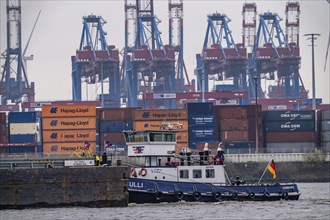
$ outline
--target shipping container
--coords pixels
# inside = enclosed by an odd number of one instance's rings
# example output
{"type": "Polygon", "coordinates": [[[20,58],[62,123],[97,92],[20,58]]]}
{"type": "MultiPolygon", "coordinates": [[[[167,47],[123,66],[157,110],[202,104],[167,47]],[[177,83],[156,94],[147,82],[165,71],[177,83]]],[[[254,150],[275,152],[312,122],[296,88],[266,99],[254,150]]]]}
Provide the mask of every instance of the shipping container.
{"type": "Polygon", "coordinates": [[[321,133],[321,142],[330,142],[330,131],[324,131],[322,132],[321,133]]]}
{"type": "Polygon", "coordinates": [[[124,130],[132,130],[133,128],[132,120],[127,120],[125,121],[100,121],[100,123],[99,132],[103,133],[110,132],[121,132],[124,130]]]}
{"type": "Polygon", "coordinates": [[[246,141],[244,142],[229,142],[225,143],[225,149],[227,154],[248,154],[255,153],[256,149],[255,146],[255,142],[251,141],[246,141]]]}
{"type": "Polygon", "coordinates": [[[214,142],[215,138],[215,128],[209,127],[201,127],[197,128],[189,129],[189,140],[213,140],[214,142]]]}
{"type": "Polygon", "coordinates": [[[25,134],[23,135],[10,135],[9,138],[9,142],[12,143],[34,143],[36,140],[36,135],[34,134],[25,134]]]}
{"type": "Polygon", "coordinates": [[[187,103],[188,116],[189,115],[213,114],[213,104],[209,102],[205,102],[207,103],[187,103]]]}
{"type": "Polygon", "coordinates": [[[139,108],[98,108],[96,109],[97,113],[97,118],[102,121],[109,121],[111,120],[116,121],[133,120],[133,112],[139,108]]]}
{"type": "Polygon", "coordinates": [[[125,141],[124,136],[122,132],[111,132],[107,133],[99,133],[100,141],[100,146],[104,146],[105,142],[108,141],[112,144],[125,144],[125,141]]]}
{"type": "Polygon", "coordinates": [[[134,121],[133,124],[133,129],[136,130],[151,130],[168,129],[184,131],[187,131],[188,129],[188,121],[186,120],[181,120],[179,121],[176,120],[172,121],[134,121]]]}
{"type": "Polygon", "coordinates": [[[305,120],[307,121],[280,121],[274,122],[276,121],[269,122],[267,121],[265,125],[265,131],[268,132],[276,132],[295,131],[315,131],[315,122],[310,120],[305,120]]]}
{"type": "Polygon", "coordinates": [[[322,120],[330,120],[330,109],[328,110],[322,110],[322,120]]]}
{"type": "Polygon", "coordinates": [[[65,117],[61,117],[59,118],[43,118],[42,121],[42,129],[45,130],[60,130],[69,129],[67,130],[76,129],[96,129],[96,118],[94,117],[71,117],[73,118],[65,117]]]}
{"type": "MultiPolygon", "coordinates": [[[[80,150],[84,150],[84,143],[82,142],[78,142],[76,143],[44,143],[43,146],[43,153],[46,154],[69,154],[73,156],[75,156],[75,152],[77,149],[80,153],[80,150]]],[[[96,151],[96,143],[94,142],[89,142],[91,151],[94,152],[96,151]]]]}
{"type": "Polygon", "coordinates": [[[112,161],[116,160],[116,157],[119,156],[127,156],[128,154],[127,145],[125,144],[114,144],[110,147],[106,148],[106,150],[105,150],[108,156],[108,160],[112,160],[112,161]]]}
{"type": "Polygon", "coordinates": [[[36,123],[37,121],[36,112],[9,112],[8,117],[8,123],[36,123]]]}
{"type": "Polygon", "coordinates": [[[10,123],[9,126],[9,131],[10,135],[23,134],[34,134],[36,133],[38,129],[37,127],[37,123],[10,123]]]}
{"type": "Polygon", "coordinates": [[[222,142],[235,141],[247,141],[249,140],[249,136],[248,131],[221,131],[220,139],[222,142]]]}
{"type": "Polygon", "coordinates": [[[9,142],[8,138],[8,134],[4,133],[5,134],[0,134],[0,144],[7,144],[9,142]]]}
{"type": "MultiPolygon", "coordinates": [[[[9,147],[7,146],[0,146],[0,154],[8,154],[9,152],[9,147]]],[[[0,144],[2,144],[1,141],[0,144]]]]}
{"type": "Polygon", "coordinates": [[[215,125],[215,118],[213,114],[207,114],[209,115],[204,114],[202,115],[189,115],[188,120],[189,128],[196,127],[204,126],[205,127],[214,127],[215,125]]]}
{"type": "Polygon", "coordinates": [[[85,141],[94,142],[96,141],[96,130],[90,129],[92,130],[50,130],[48,131],[46,130],[42,132],[43,142],[43,143],[56,142],[81,142],[85,141]]]}
{"type": "Polygon", "coordinates": [[[188,115],[187,110],[183,109],[156,109],[154,110],[135,110],[133,114],[133,120],[138,121],[157,120],[162,121],[175,120],[186,120],[188,119],[188,115]]]}
{"type": "Polygon", "coordinates": [[[322,129],[321,127],[322,131],[330,131],[330,120],[323,120],[324,121],[321,121],[322,125],[322,129]]]}
{"type": "Polygon", "coordinates": [[[237,107],[237,106],[235,107],[226,107],[220,108],[220,118],[223,119],[246,119],[247,117],[247,111],[246,109],[242,107],[237,107]]]}
{"type": "Polygon", "coordinates": [[[266,111],[262,113],[263,115],[263,119],[266,121],[303,121],[305,120],[310,121],[314,121],[315,119],[315,111],[311,110],[305,110],[303,111],[266,111]]]}
{"type": "Polygon", "coordinates": [[[2,112],[0,112],[0,124],[5,123],[6,123],[6,113],[2,112]]]}
{"type": "Polygon", "coordinates": [[[183,131],[185,132],[177,132],[176,135],[177,139],[177,143],[188,143],[188,137],[189,139],[188,131],[183,131]]]}
{"type": "Polygon", "coordinates": [[[231,131],[229,130],[235,131],[248,130],[248,120],[246,119],[224,119],[220,121],[220,130],[224,130],[231,131]]]}
{"type": "Polygon", "coordinates": [[[9,149],[9,153],[14,154],[30,153],[35,153],[37,149],[36,150],[36,146],[10,146],[9,149]]]}
{"type": "Polygon", "coordinates": [[[43,105],[42,108],[42,116],[43,118],[48,117],[54,118],[59,117],[96,117],[96,106],[94,105],[43,105]]]}
{"type": "Polygon", "coordinates": [[[280,142],[311,142],[316,141],[316,133],[314,132],[269,132],[267,133],[266,134],[266,141],[269,142],[275,142],[273,143],[280,142]]]}
{"type": "Polygon", "coordinates": [[[267,143],[266,146],[266,153],[311,153],[315,152],[316,145],[315,142],[300,142],[294,143],[285,142],[281,143],[267,143]]]}
{"type": "Polygon", "coordinates": [[[330,152],[330,142],[321,142],[321,150],[324,152],[330,152]]]}

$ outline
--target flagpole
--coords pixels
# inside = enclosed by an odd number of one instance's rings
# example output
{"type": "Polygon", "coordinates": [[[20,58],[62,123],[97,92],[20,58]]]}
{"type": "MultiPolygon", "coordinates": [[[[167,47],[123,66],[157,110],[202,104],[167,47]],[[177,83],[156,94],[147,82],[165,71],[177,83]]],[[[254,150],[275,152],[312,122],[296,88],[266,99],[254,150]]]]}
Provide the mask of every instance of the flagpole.
{"type": "Polygon", "coordinates": [[[266,172],[270,163],[269,161],[263,173],[258,182],[258,185],[266,172]]]}

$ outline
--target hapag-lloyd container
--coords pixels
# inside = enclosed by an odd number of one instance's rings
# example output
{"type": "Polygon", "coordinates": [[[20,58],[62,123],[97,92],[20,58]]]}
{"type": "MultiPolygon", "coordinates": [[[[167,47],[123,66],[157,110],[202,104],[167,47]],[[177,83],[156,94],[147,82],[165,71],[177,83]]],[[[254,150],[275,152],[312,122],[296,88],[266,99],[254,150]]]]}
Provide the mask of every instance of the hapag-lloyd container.
{"type": "Polygon", "coordinates": [[[94,117],[61,117],[57,118],[43,118],[42,121],[42,126],[43,130],[57,130],[84,129],[96,129],[96,118],[94,117]]]}
{"type": "Polygon", "coordinates": [[[159,109],[155,110],[135,110],[133,113],[133,120],[138,121],[143,121],[152,120],[156,121],[157,120],[162,121],[185,120],[185,122],[188,118],[188,114],[187,110],[183,109],[159,109]]]}
{"type": "Polygon", "coordinates": [[[43,143],[56,142],[79,142],[81,143],[85,141],[94,142],[96,141],[96,132],[95,128],[90,130],[47,130],[43,131],[43,143]]]}
{"type": "MultiPolygon", "coordinates": [[[[74,143],[44,143],[43,146],[43,153],[60,154],[69,154],[74,155],[76,150],[78,149],[78,151],[83,150],[84,150],[84,143],[82,142],[78,142],[74,143]]],[[[89,142],[90,146],[89,149],[93,152],[97,151],[96,150],[96,143],[94,142],[89,142]]]]}
{"type": "Polygon", "coordinates": [[[42,117],[44,118],[49,117],[53,118],[60,117],[95,117],[96,115],[96,106],[94,105],[47,105],[43,105],[42,108],[42,117]]]}
{"type": "Polygon", "coordinates": [[[268,122],[269,121],[303,121],[305,120],[310,121],[314,121],[315,119],[315,111],[311,110],[305,110],[303,111],[267,111],[263,112],[263,119],[268,122]]]}
{"type": "Polygon", "coordinates": [[[138,130],[153,130],[168,129],[170,125],[172,128],[172,130],[187,131],[188,129],[188,121],[186,120],[173,120],[171,121],[133,121],[133,129],[138,130]]]}

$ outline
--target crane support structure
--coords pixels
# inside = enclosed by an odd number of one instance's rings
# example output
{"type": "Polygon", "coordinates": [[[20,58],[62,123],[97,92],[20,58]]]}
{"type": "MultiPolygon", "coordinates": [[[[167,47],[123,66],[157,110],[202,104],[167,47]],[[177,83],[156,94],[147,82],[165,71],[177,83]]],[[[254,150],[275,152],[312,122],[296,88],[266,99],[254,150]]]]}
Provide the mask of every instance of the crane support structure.
{"type": "MultiPolygon", "coordinates": [[[[175,63],[175,52],[172,46],[163,44],[158,27],[159,21],[154,14],[153,0],[147,1],[137,0],[135,3],[125,0],[125,8],[126,18],[125,25],[127,25],[127,30],[136,29],[135,37],[133,44],[129,40],[129,32],[125,32],[125,79],[127,90],[127,106],[130,107],[144,106],[149,105],[146,103],[138,103],[138,98],[148,92],[176,92],[175,63]],[[135,11],[136,15],[136,19],[135,23],[130,19],[135,11]],[[129,26],[129,24],[133,25],[135,26],[129,26]]],[[[167,108],[176,108],[176,102],[168,99],[154,104],[158,106],[163,106],[167,108]]]]}
{"type": "MultiPolygon", "coordinates": [[[[35,99],[35,86],[34,82],[29,83],[27,75],[26,64],[26,60],[30,57],[25,57],[23,53],[22,45],[21,22],[21,0],[15,1],[11,1],[7,0],[6,4],[7,20],[7,49],[2,55],[5,60],[4,67],[1,73],[0,82],[0,87],[1,103],[4,105],[10,104],[9,101],[16,104],[20,103],[27,100],[33,102],[35,99]]],[[[25,54],[26,50],[25,48],[24,52],[25,54]]]]}
{"type": "Polygon", "coordinates": [[[83,29],[79,48],[76,52],[75,56],[71,56],[72,66],[72,93],[73,101],[82,101],[82,82],[86,82],[88,84],[92,84],[101,83],[101,93],[98,97],[102,103],[102,107],[106,102],[108,107],[120,107],[120,83],[119,60],[119,52],[114,45],[108,45],[105,37],[106,33],[103,29],[103,25],[107,22],[100,16],[90,15],[83,18],[83,29]],[[103,91],[103,84],[106,79],[108,79],[109,83],[108,93],[104,94],[103,91]]]}
{"type": "MultiPolygon", "coordinates": [[[[246,54],[246,48],[243,47],[243,44],[236,44],[231,33],[228,23],[231,21],[225,14],[215,13],[208,16],[208,23],[202,51],[202,53],[196,55],[197,63],[197,90],[207,92],[209,91],[209,76],[216,76],[218,80],[222,81],[227,80],[232,80],[230,91],[247,91],[246,76],[246,67],[247,63],[246,54]]],[[[220,89],[221,92],[227,89],[220,89]]],[[[228,85],[223,88],[228,88],[228,85]]],[[[216,91],[220,91],[217,88],[216,91]]]]}
{"type": "Polygon", "coordinates": [[[254,44],[252,53],[249,57],[248,63],[249,77],[249,90],[250,98],[258,97],[263,98],[265,97],[265,93],[261,87],[261,80],[277,80],[277,86],[268,86],[268,94],[269,98],[307,98],[307,93],[303,85],[299,72],[301,56],[300,58],[299,37],[299,3],[288,3],[286,9],[287,18],[286,21],[286,35],[281,27],[280,23],[282,19],[275,13],[268,12],[259,15],[259,25],[257,31],[256,39],[254,44]],[[254,78],[258,78],[258,85],[257,94],[255,94],[254,85],[254,78]],[[288,14],[291,13],[295,13],[294,19],[289,19],[288,14]]]}

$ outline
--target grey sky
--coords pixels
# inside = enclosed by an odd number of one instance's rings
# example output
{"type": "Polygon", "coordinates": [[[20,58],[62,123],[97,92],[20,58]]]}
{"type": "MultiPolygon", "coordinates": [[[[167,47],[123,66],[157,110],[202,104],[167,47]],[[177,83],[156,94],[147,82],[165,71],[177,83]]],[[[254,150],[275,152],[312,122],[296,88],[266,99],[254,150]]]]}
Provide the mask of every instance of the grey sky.
{"type": "MultiPolygon", "coordinates": [[[[124,0],[82,1],[46,1],[22,0],[22,34],[24,47],[40,9],[41,14],[26,55],[34,54],[34,61],[28,61],[28,79],[36,83],[36,100],[66,100],[71,99],[71,57],[79,46],[82,29],[82,17],[91,14],[102,16],[108,23],[103,27],[107,34],[107,43],[116,46],[120,51],[124,46],[124,0]]],[[[207,24],[207,15],[215,12],[224,13],[231,19],[229,25],[236,43],[241,43],[242,6],[244,2],[256,2],[258,14],[268,11],[276,13],[283,18],[281,26],[284,30],[285,9],[286,1],[222,1],[184,0],[184,59],[189,72],[190,79],[196,78],[193,74],[196,65],[195,54],[201,52],[207,24]]],[[[303,35],[309,33],[318,33],[322,35],[316,39],[315,57],[316,79],[316,97],[323,98],[323,103],[329,103],[330,92],[329,88],[330,80],[330,58],[328,57],[327,67],[324,71],[326,49],[329,35],[330,5],[326,0],[305,0],[299,1],[301,9],[300,22],[300,44],[302,61],[300,72],[303,82],[311,98],[312,94],[312,82],[311,51],[310,42],[303,35]]],[[[168,44],[168,0],[154,0],[155,14],[163,22],[158,26],[162,33],[163,44],[168,44]]],[[[6,0],[0,0],[0,19],[1,42],[0,53],[4,52],[6,48],[6,0]]],[[[96,86],[89,87],[89,99],[95,98],[96,86]]],[[[3,66],[4,60],[0,60],[3,66]]]]}

